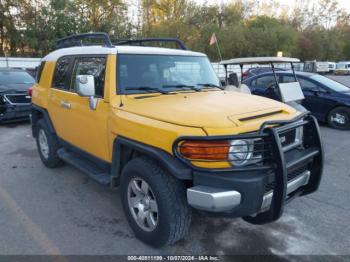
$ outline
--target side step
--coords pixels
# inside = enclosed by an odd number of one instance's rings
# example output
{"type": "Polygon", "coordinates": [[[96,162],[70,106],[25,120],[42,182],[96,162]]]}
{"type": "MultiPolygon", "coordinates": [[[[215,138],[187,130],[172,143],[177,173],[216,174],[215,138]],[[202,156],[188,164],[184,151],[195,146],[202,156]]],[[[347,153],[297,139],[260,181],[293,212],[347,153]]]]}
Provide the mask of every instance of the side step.
{"type": "Polygon", "coordinates": [[[100,183],[104,185],[109,185],[111,181],[111,176],[105,171],[98,167],[92,162],[76,153],[69,151],[68,151],[64,148],[62,148],[57,151],[58,156],[63,160],[63,161],[68,163],[77,168],[88,175],[91,178],[100,183]]]}

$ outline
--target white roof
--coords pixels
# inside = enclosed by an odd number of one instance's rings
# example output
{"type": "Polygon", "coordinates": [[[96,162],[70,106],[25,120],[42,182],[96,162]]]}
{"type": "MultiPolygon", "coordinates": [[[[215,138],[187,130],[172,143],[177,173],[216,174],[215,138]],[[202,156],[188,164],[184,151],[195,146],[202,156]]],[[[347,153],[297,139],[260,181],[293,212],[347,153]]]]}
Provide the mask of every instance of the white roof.
{"type": "Polygon", "coordinates": [[[76,47],[64,48],[56,50],[50,53],[41,60],[46,61],[55,61],[59,58],[63,56],[72,55],[83,55],[94,54],[98,55],[119,54],[142,54],[165,55],[172,55],[195,56],[206,56],[205,54],[197,52],[187,50],[164,48],[154,47],[132,46],[117,46],[109,48],[110,47],[96,46],[86,46],[82,47],[76,47]]]}
{"type": "Polygon", "coordinates": [[[219,63],[225,65],[234,64],[257,64],[276,63],[283,63],[300,62],[300,60],[296,58],[282,57],[248,57],[244,58],[238,58],[227,60],[222,61],[219,63]]]}

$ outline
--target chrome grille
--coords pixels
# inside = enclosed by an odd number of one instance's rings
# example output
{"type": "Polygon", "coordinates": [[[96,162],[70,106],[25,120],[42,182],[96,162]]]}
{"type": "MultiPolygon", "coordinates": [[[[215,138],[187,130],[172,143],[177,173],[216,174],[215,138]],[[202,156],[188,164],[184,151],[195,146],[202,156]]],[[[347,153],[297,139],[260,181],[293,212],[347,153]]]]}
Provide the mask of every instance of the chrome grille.
{"type": "Polygon", "coordinates": [[[284,131],[279,134],[280,139],[283,150],[285,152],[295,148],[301,146],[303,142],[303,126],[301,126],[294,129],[284,131]]]}
{"type": "Polygon", "coordinates": [[[29,95],[25,94],[7,94],[5,95],[4,96],[5,100],[7,100],[10,104],[17,105],[26,105],[31,103],[31,99],[29,95]]]}

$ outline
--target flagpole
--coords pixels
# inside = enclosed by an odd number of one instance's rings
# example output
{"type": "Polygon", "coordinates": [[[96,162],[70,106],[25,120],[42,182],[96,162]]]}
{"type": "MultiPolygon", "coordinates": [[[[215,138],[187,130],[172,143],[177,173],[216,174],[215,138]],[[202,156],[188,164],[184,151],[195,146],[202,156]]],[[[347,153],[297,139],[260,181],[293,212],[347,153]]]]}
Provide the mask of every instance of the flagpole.
{"type": "Polygon", "coordinates": [[[213,45],[215,42],[219,55],[220,61],[222,61],[222,57],[221,52],[219,45],[218,40],[214,31],[213,33],[210,40],[209,45],[213,45]]]}
{"type": "Polygon", "coordinates": [[[217,38],[216,39],[216,44],[218,51],[220,59],[221,62],[222,60],[221,51],[220,50],[217,38]]]}

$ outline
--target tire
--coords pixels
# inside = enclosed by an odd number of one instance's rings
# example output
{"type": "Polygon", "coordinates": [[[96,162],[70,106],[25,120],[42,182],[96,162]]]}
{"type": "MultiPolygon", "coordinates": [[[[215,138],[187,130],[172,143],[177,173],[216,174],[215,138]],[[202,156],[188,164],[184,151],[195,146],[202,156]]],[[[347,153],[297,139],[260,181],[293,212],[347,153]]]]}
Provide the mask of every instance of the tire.
{"type": "Polygon", "coordinates": [[[60,148],[56,136],[50,132],[45,121],[42,119],[37,122],[36,133],[36,140],[38,152],[41,159],[44,165],[49,168],[55,168],[62,165],[63,164],[62,160],[58,157],[57,152],[58,149],[60,148]]]}
{"type": "Polygon", "coordinates": [[[147,244],[154,247],[159,247],[172,244],[185,237],[189,230],[192,216],[192,209],[187,205],[186,194],[186,189],[183,183],[164,171],[156,162],[145,157],[141,157],[134,159],[127,163],[122,172],[121,179],[121,196],[123,207],[125,213],[129,224],[136,236],[138,238],[147,244]],[[140,198],[139,193],[135,194],[134,190],[138,191],[147,192],[150,205],[145,208],[141,205],[142,200],[138,201],[140,198]],[[138,223],[137,217],[140,218],[138,223]],[[146,187],[147,183],[148,189],[146,187]]]}
{"type": "Polygon", "coordinates": [[[350,108],[344,107],[337,107],[335,108],[329,112],[327,119],[329,126],[331,126],[333,128],[344,130],[349,130],[350,128],[350,108]]]}

